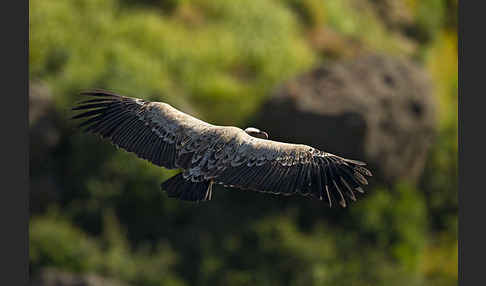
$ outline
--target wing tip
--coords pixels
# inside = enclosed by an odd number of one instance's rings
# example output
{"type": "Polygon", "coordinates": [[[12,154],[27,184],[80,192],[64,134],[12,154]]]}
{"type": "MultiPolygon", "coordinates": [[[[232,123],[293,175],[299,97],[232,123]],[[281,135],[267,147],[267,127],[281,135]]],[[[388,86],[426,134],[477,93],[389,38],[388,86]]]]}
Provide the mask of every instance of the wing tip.
{"type": "MultiPolygon", "coordinates": [[[[361,161],[343,158],[339,156],[328,153],[324,153],[324,157],[320,154],[320,163],[325,165],[321,166],[322,169],[327,170],[323,175],[327,177],[326,179],[330,184],[328,189],[326,184],[326,192],[330,191],[335,194],[335,202],[344,208],[345,208],[354,202],[358,201],[359,198],[356,193],[363,194],[365,193],[363,187],[369,184],[367,178],[372,176],[371,171],[364,167],[366,163],[361,161]]],[[[328,198],[329,202],[329,207],[332,207],[331,198],[328,198]]]]}

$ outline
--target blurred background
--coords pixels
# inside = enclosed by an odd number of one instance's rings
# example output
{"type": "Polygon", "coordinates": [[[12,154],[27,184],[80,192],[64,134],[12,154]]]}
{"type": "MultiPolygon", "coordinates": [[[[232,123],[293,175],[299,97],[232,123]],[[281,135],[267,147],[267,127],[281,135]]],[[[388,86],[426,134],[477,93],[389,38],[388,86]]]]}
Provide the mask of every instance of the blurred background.
{"type": "Polygon", "coordinates": [[[406,285],[457,285],[457,0],[141,0],[30,0],[30,235],[30,269],[32,285],[406,285]],[[295,196],[287,197],[217,188],[210,203],[191,204],[168,198],[160,189],[160,184],[176,172],[156,167],[91,135],[81,134],[70,120],[72,105],[79,100],[78,92],[90,88],[105,88],[124,95],[165,102],[213,124],[257,127],[269,133],[271,139],[308,144],[326,151],[367,162],[374,174],[366,193],[345,209],[295,196]]]}

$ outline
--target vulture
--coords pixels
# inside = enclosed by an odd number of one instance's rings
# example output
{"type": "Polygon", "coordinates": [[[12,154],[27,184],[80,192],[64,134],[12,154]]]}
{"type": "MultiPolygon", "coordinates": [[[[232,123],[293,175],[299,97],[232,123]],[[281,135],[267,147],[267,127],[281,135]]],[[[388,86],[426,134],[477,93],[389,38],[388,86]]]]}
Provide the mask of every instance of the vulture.
{"type": "Polygon", "coordinates": [[[343,207],[351,200],[356,201],[355,192],[364,193],[362,186],[369,184],[366,178],[372,175],[363,162],[344,158],[306,145],[285,143],[269,140],[267,133],[253,127],[243,130],[237,127],[212,125],[180,111],[166,103],[149,101],[120,95],[102,90],[81,91],[81,96],[87,96],[72,109],[81,112],[71,118],[84,120],[78,125],[83,131],[97,135],[110,141],[114,145],[145,159],[158,166],[170,169],[181,169],[181,172],[162,183],[161,187],[169,197],[177,198],[181,200],[198,202],[211,200],[214,183],[236,189],[284,195],[298,194],[310,198],[326,201],[330,207],[337,202],[343,207]]]}

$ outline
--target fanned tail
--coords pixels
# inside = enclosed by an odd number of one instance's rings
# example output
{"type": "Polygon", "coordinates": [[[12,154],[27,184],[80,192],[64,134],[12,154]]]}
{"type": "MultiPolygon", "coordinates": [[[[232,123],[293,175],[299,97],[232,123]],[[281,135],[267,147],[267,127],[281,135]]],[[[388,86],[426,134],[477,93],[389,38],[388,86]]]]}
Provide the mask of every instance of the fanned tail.
{"type": "Polygon", "coordinates": [[[163,183],[161,184],[161,188],[166,191],[169,197],[173,197],[177,198],[181,200],[198,202],[211,200],[212,190],[212,181],[194,182],[190,181],[183,178],[182,173],[180,173],[172,177],[163,183]]]}

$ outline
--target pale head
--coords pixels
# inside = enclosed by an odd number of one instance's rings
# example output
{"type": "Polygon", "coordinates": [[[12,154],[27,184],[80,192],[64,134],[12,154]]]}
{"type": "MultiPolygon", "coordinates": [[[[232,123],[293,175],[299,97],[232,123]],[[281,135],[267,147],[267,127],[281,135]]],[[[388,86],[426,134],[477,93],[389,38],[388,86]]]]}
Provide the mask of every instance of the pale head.
{"type": "Polygon", "coordinates": [[[248,134],[253,137],[264,139],[268,139],[268,134],[265,132],[253,127],[249,127],[244,130],[247,134],[248,134]]]}

